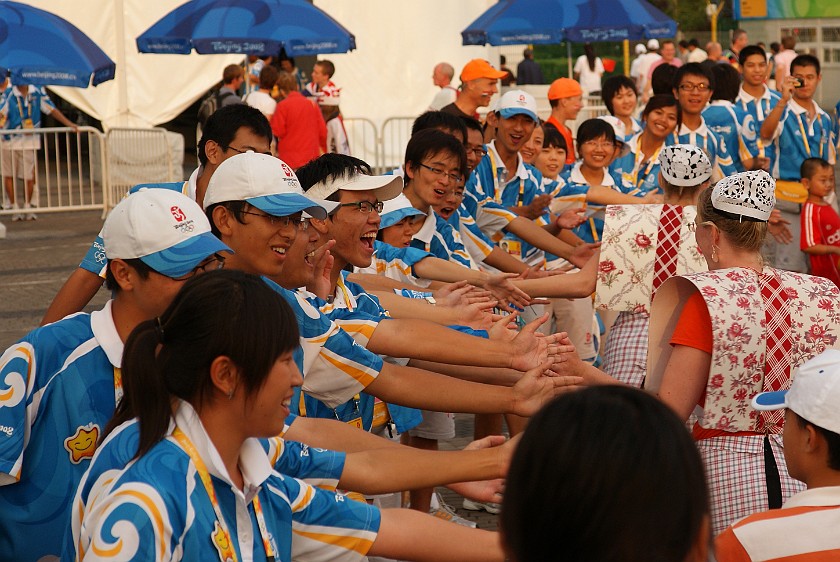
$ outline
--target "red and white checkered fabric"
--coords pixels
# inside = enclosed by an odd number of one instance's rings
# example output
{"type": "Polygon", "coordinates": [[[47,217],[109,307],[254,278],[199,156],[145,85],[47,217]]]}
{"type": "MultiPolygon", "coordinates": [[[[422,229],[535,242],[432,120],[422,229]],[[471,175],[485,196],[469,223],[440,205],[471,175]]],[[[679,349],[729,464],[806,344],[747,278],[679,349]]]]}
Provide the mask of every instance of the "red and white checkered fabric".
{"type": "MultiPolygon", "coordinates": [[[[774,274],[761,274],[759,281],[761,288],[761,294],[765,309],[766,354],[765,359],[765,371],[762,392],[778,391],[789,387],[791,375],[791,362],[788,355],[792,347],[791,318],[788,297],[779,277],[774,274]]],[[[781,433],[784,410],[760,412],[757,431],[776,434],[781,433]]]]}
{"type": "Polygon", "coordinates": [[[605,342],[602,369],[612,377],[629,385],[640,388],[645,378],[647,366],[649,315],[644,313],[621,312],[612,326],[605,342]]]}
{"type": "MultiPolygon", "coordinates": [[[[763,445],[763,435],[753,436],[726,436],[700,440],[696,443],[706,469],[709,491],[713,533],[717,535],[732,523],[745,516],[769,509],[767,494],[763,445]]],[[[770,435],[771,446],[779,470],[783,502],[794,494],[804,490],[805,484],[789,476],[784,459],[781,435],[770,435]]]]}
{"type": "Polygon", "coordinates": [[[652,285],[652,295],[662,283],[676,274],[677,266],[677,259],[680,243],[680,236],[682,225],[682,206],[666,204],[662,206],[658,233],[658,239],[654,264],[654,275],[652,285]]]}

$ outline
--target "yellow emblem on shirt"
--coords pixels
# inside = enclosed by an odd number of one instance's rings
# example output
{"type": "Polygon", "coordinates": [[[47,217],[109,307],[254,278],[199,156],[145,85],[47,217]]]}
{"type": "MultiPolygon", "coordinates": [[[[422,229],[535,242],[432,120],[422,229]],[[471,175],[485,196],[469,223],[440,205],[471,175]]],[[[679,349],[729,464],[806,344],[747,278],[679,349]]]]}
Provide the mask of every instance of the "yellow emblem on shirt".
{"type": "Polygon", "coordinates": [[[217,551],[222,562],[233,562],[235,559],[235,553],[228,534],[221,526],[218,520],[214,522],[214,529],[211,535],[212,542],[217,551]]]}
{"type": "Polygon", "coordinates": [[[69,454],[70,459],[73,464],[79,464],[82,460],[91,458],[94,454],[99,437],[100,429],[97,424],[89,424],[85,426],[79,426],[74,435],[65,439],[64,446],[69,454]]]}

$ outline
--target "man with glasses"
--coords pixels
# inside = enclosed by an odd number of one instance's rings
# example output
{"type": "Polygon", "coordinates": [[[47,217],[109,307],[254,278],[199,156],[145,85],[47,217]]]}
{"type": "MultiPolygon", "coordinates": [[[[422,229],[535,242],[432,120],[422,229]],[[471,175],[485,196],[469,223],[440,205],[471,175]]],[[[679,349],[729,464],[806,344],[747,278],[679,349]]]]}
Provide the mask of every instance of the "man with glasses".
{"type": "MultiPolygon", "coordinates": [[[[218,166],[227,158],[246,151],[269,154],[272,136],[271,128],[260,111],[245,104],[233,104],[219,109],[208,119],[203,131],[203,135],[197,147],[199,165],[186,182],[143,184],[134,188],[150,187],[170,189],[186,195],[201,205],[209,181],[218,166]]],[[[71,275],[59,291],[45,314],[42,324],[59,320],[65,316],[82,310],[101,287],[105,274],[105,259],[104,246],[100,234],[93,243],[79,266],[71,275]]]]}
{"type": "Polygon", "coordinates": [[[697,146],[704,150],[709,158],[713,170],[712,183],[737,172],[730,153],[730,148],[713,132],[707,128],[702,112],[708,104],[715,86],[714,76],[706,67],[698,63],[689,63],[679,68],[674,79],[674,95],[680,105],[682,116],[682,124],[665,141],[666,146],[677,144],[687,144],[697,146]]]}
{"type": "MultiPolygon", "coordinates": [[[[297,293],[271,284],[289,302],[298,317],[303,357],[297,357],[304,379],[302,391],[312,394],[332,409],[346,402],[363,390],[386,401],[413,407],[425,407],[441,411],[504,411],[527,415],[571,381],[544,377],[542,373],[547,364],[531,370],[512,388],[467,383],[421,370],[387,364],[374,352],[388,353],[387,349],[366,350],[297,293]]],[[[292,170],[276,159],[258,154],[246,154],[233,157],[222,164],[214,175],[204,199],[205,212],[211,217],[214,232],[236,252],[228,260],[229,267],[281,279],[285,267],[286,255],[300,230],[294,222],[272,224],[272,217],[292,216],[302,211],[319,220],[326,219],[326,213],[302,195],[300,186],[292,170]],[[261,219],[243,212],[260,214],[261,219]]],[[[426,358],[440,357],[444,351],[423,341],[423,337],[404,334],[416,347],[415,353],[426,358]]],[[[496,355],[513,367],[526,365],[506,350],[499,348],[481,360],[494,362],[496,355]]],[[[360,200],[346,202],[358,208],[341,208],[340,212],[364,214],[362,207],[375,215],[376,201],[360,205],[360,200]]],[[[548,357],[554,338],[541,338],[548,346],[540,342],[530,360],[548,357]]],[[[323,205],[335,211],[338,202],[322,201],[323,205]]],[[[368,245],[358,236],[352,243],[360,247],[368,245]]],[[[458,350],[468,364],[475,360],[458,350]]],[[[399,183],[394,183],[389,189],[399,192],[399,183]]]]}
{"type": "Polygon", "coordinates": [[[138,324],[162,314],[186,279],[201,272],[222,267],[230,249],[211,234],[209,222],[198,206],[187,197],[171,190],[146,189],[130,195],[113,209],[104,225],[103,234],[107,263],[106,283],[114,295],[102,310],[89,314],[77,314],[35,330],[7,350],[0,359],[0,513],[0,551],[7,560],[35,560],[60,554],[63,531],[70,524],[70,506],[75,488],[88,466],[103,431],[122,395],[120,369],[124,341],[138,324]]]}

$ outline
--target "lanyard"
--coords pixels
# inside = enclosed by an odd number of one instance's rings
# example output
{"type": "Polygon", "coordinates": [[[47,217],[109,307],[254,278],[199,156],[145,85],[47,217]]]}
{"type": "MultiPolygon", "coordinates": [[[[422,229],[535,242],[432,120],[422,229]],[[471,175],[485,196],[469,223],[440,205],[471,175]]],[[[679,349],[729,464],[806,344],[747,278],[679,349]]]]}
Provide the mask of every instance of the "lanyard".
{"type": "MultiPolygon", "coordinates": [[[[809,157],[814,157],[810,145],[803,123],[803,119],[807,119],[807,113],[803,113],[797,120],[802,138],[804,147],[809,157]]],[[[820,148],[819,157],[822,158],[823,157],[822,150],[822,142],[820,148]]],[[[819,115],[818,113],[815,119],[819,119],[819,115]]],[[[822,132],[822,126],[821,128],[821,134],[822,132]]]]}
{"type": "Polygon", "coordinates": [[[343,296],[345,307],[350,311],[354,311],[354,302],[345,285],[343,280],[343,276],[339,275],[337,282],[337,290],[340,290],[343,296]]]}
{"type": "Polygon", "coordinates": [[[121,370],[119,367],[113,367],[114,381],[115,406],[119,404],[123,396],[123,390],[121,370]]]}
{"type": "Polygon", "coordinates": [[[14,96],[19,110],[21,122],[22,124],[26,120],[31,119],[32,104],[30,103],[21,104],[21,96],[14,96]],[[26,107],[28,111],[24,112],[24,107],[26,107]]]}
{"type": "MultiPolygon", "coordinates": [[[[503,191],[504,186],[500,187],[497,172],[498,168],[497,168],[495,155],[493,150],[488,150],[488,156],[489,156],[494,185],[494,200],[501,205],[502,201],[503,191]]],[[[524,196],[524,179],[520,178],[519,192],[515,206],[519,206],[524,196]]]]}
{"type": "MultiPolygon", "coordinates": [[[[211,533],[211,540],[224,561],[237,562],[236,552],[219,505],[209,472],[193,444],[180,428],[176,427],[172,434],[180,446],[188,455],[193,462],[212,505],[216,516],[216,522],[213,533],[211,533]]],[[[274,562],[275,556],[269,540],[267,528],[259,500],[256,494],[252,501],[261,537],[266,554],[266,562],[274,562]]]]}
{"type": "Polygon", "coordinates": [[[635,155],[635,159],[632,177],[632,182],[637,191],[641,189],[641,185],[649,174],[658,160],[658,158],[664,143],[661,143],[652,156],[646,161],[642,159],[645,157],[641,147],[642,135],[637,138],[637,150],[635,155]],[[647,162],[642,178],[640,183],[638,179],[640,168],[647,162]]]}

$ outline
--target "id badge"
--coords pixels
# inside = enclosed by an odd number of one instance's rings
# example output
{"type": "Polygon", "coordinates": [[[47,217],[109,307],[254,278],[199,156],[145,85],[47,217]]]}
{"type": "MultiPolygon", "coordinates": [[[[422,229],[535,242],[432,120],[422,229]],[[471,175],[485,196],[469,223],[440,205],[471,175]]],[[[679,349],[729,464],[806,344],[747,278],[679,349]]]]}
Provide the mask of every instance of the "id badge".
{"type": "Polygon", "coordinates": [[[499,242],[500,248],[507,253],[513,256],[521,259],[521,242],[518,240],[507,238],[505,238],[499,242]]]}
{"type": "Polygon", "coordinates": [[[22,127],[25,129],[31,129],[35,127],[31,118],[26,118],[28,119],[24,119],[22,123],[22,127]]]}
{"type": "Polygon", "coordinates": [[[357,428],[358,429],[363,429],[362,417],[358,417],[345,422],[347,424],[357,428]]]}

